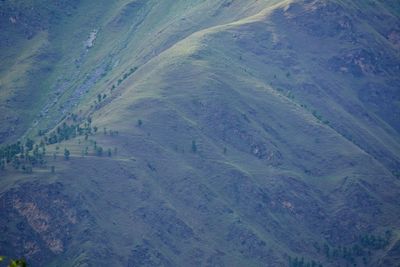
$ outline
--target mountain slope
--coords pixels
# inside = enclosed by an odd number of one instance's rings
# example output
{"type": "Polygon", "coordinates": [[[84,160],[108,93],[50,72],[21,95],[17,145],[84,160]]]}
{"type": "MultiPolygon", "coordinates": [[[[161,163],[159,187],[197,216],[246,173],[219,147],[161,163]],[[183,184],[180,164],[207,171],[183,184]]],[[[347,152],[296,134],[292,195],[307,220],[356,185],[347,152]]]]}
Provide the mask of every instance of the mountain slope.
{"type": "MultiPolygon", "coordinates": [[[[89,116],[99,130],[87,138],[80,136],[46,147],[48,167],[35,168],[31,174],[9,169],[1,172],[1,226],[6,234],[0,241],[0,248],[13,257],[24,255],[33,265],[82,266],[299,266],[302,256],[310,265],[341,266],[355,263],[359,266],[395,266],[398,260],[399,234],[399,175],[400,148],[398,116],[399,86],[399,6],[395,1],[359,3],[332,1],[124,1],[101,5],[77,4],[77,13],[85,11],[85,5],[89,5],[102,14],[87,28],[92,37],[78,60],[68,52],[53,66],[60,68],[76,64],[78,71],[65,69],[66,87],[54,105],[42,105],[49,110],[25,136],[34,136],[38,129],[50,130],[60,122],[73,123],[71,118],[60,121],[67,113],[74,113],[83,123],[89,116]],[[69,160],[62,160],[64,146],[72,152],[69,160]],[[98,145],[109,153],[99,157],[98,145]],[[49,171],[49,166],[55,166],[55,172],[49,171]]],[[[70,19],[76,23],[85,21],[70,19]]]]}

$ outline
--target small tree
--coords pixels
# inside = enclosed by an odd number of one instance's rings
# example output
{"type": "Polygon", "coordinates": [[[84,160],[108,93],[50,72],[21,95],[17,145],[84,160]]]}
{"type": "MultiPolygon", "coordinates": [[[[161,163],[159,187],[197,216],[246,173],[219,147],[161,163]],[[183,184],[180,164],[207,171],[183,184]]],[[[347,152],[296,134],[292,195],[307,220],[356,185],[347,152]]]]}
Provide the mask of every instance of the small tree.
{"type": "Polygon", "coordinates": [[[70,151],[69,150],[65,148],[64,151],[64,158],[65,160],[69,160],[70,155],[70,151]]]}

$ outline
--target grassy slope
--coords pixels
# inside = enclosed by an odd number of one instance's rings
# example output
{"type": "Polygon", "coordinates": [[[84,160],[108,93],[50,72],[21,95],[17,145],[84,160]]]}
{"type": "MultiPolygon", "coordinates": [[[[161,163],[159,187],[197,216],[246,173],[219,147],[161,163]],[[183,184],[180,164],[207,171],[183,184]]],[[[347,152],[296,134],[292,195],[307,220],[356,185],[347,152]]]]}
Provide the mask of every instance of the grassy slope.
{"type": "MultiPolygon", "coordinates": [[[[16,1],[1,4],[2,12],[2,32],[3,40],[1,44],[2,50],[0,54],[3,65],[0,75],[2,88],[1,105],[3,115],[1,126],[1,142],[7,142],[14,141],[19,138],[38,121],[44,122],[40,115],[45,117],[49,125],[54,125],[54,117],[48,116],[52,113],[59,118],[61,113],[58,106],[49,112],[52,103],[61,94],[67,94],[71,90],[71,78],[78,79],[75,60],[81,57],[85,50],[84,42],[92,28],[94,23],[92,17],[96,18],[103,13],[98,6],[86,2],[79,5],[73,1],[68,2],[50,3],[46,1],[16,1]],[[75,30],[80,29],[81,33],[75,30]]],[[[83,67],[80,71],[84,74],[87,70],[83,67]]]]}
{"type": "MultiPolygon", "coordinates": [[[[73,159],[67,163],[59,159],[54,164],[57,170],[56,176],[40,170],[30,177],[9,173],[2,182],[3,193],[16,181],[30,180],[45,184],[57,181],[63,184],[62,192],[78,215],[79,224],[71,224],[71,233],[54,237],[65,240],[65,253],[55,258],[56,265],[73,263],[79,266],[90,261],[121,265],[208,265],[213,266],[223,263],[227,266],[285,265],[287,255],[303,255],[334,266],[316,250],[314,244],[346,245],[352,243],[358,234],[399,229],[397,213],[399,204],[396,198],[399,184],[392,174],[399,159],[399,141],[395,126],[367,108],[357,95],[360,81],[376,79],[380,75],[370,74],[360,77],[338,73],[328,68],[329,59],[356,45],[339,35],[318,37],[309,23],[315,21],[317,12],[302,12],[302,5],[266,8],[257,15],[243,19],[231,17],[249,4],[241,2],[222,8],[219,3],[182,1],[172,5],[150,2],[139,6],[145,20],[124,22],[125,2],[119,2],[106,19],[98,38],[99,44],[89,51],[87,73],[96,68],[110,53],[112,69],[89,93],[77,109],[87,109],[98,92],[106,92],[131,66],[140,66],[139,70],[118,88],[109,104],[96,111],[90,111],[97,126],[121,131],[118,137],[98,135],[94,138],[105,147],[118,147],[118,155],[111,158],[79,157],[82,145],[77,145],[77,139],[64,144],[73,150],[73,159]],[[215,17],[203,16],[204,10],[217,10],[215,17]],[[313,110],[322,116],[329,124],[321,123],[313,114],[313,110]],[[191,153],[192,140],[197,142],[198,152],[191,153]],[[161,11],[159,25],[151,20],[161,11]],[[332,40],[340,40],[340,49],[332,45],[332,40]],[[182,22],[181,17],[189,17],[193,22],[182,22]],[[140,127],[136,126],[138,118],[144,122],[140,127]],[[170,12],[165,12],[167,6],[172,6],[170,12]]],[[[64,217],[52,213],[46,203],[35,202],[56,222],[64,217]]],[[[34,194],[29,188],[22,188],[15,196],[34,194]]],[[[329,31],[336,28],[329,21],[324,23],[329,31]]],[[[373,254],[372,265],[383,255],[373,254]]],[[[40,238],[45,239],[48,232],[43,232],[40,238]]],[[[251,15],[251,7],[245,17],[251,15]]],[[[50,199],[61,197],[48,195],[50,199]]]]}

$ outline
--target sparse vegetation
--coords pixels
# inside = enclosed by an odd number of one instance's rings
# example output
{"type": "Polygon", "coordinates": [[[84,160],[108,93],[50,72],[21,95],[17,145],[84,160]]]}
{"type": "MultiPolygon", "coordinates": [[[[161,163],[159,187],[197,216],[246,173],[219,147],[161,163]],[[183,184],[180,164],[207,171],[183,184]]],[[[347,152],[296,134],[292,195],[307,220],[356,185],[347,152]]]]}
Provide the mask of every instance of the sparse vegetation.
{"type": "MultiPolygon", "coordinates": [[[[83,123],[79,123],[79,119],[76,115],[72,114],[70,116],[72,123],[63,122],[61,126],[57,126],[55,130],[46,133],[42,129],[40,132],[38,144],[33,139],[27,138],[23,143],[20,141],[10,145],[0,147],[0,170],[2,171],[6,170],[7,165],[11,165],[16,170],[20,170],[25,173],[32,173],[34,167],[42,166],[46,166],[46,146],[57,144],[70,140],[83,135],[85,136],[85,141],[89,141],[89,137],[97,133],[99,127],[91,125],[92,120],[89,116],[83,123]]],[[[103,156],[103,148],[97,146],[97,142],[93,142],[95,156],[103,156]]],[[[108,130],[105,126],[102,131],[106,135],[115,136],[119,134],[119,132],[114,130],[108,130]]],[[[71,153],[69,149],[65,147],[63,152],[64,160],[70,160],[71,153]]],[[[89,149],[86,145],[82,150],[82,155],[86,157],[89,153],[89,149]]],[[[57,152],[59,148],[58,144],[55,148],[56,152],[52,152],[52,159],[57,160],[57,152]]],[[[78,139],[78,144],[83,145],[80,139],[78,139]]],[[[111,148],[109,154],[107,149],[107,155],[111,156],[111,148]]],[[[53,166],[49,169],[53,172],[53,166]]]]}
{"type": "Polygon", "coordinates": [[[114,85],[114,83],[111,88],[111,91],[113,91],[120,85],[121,85],[124,80],[125,80],[135,72],[139,68],[137,67],[133,67],[128,70],[128,72],[123,73],[121,78],[118,79],[117,84],[118,85],[114,85]]]}
{"type": "Polygon", "coordinates": [[[319,252],[321,252],[323,256],[331,262],[335,262],[338,263],[343,262],[352,266],[356,265],[356,267],[358,263],[369,264],[373,251],[378,251],[384,249],[390,242],[392,234],[390,230],[387,230],[384,236],[375,235],[371,234],[366,234],[359,237],[357,242],[349,246],[331,246],[326,243],[322,245],[323,249],[319,252]]]}

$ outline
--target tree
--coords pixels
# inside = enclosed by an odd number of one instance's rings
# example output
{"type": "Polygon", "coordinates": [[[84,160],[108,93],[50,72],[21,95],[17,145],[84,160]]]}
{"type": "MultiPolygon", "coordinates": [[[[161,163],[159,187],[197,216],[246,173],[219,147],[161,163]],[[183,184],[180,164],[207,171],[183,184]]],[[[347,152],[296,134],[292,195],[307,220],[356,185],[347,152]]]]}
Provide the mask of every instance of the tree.
{"type": "MultiPolygon", "coordinates": [[[[10,263],[9,263],[8,267],[26,267],[27,265],[25,260],[23,259],[19,259],[13,260],[15,259],[10,259],[10,263]]],[[[4,261],[6,257],[2,256],[0,256],[0,262],[3,262],[4,261]]]]}
{"type": "Polygon", "coordinates": [[[14,156],[12,162],[13,167],[17,170],[18,170],[20,166],[20,162],[18,158],[19,157],[14,156]]]}
{"type": "Polygon", "coordinates": [[[112,155],[112,153],[111,148],[108,148],[107,153],[108,157],[111,157],[112,155]]]}
{"type": "Polygon", "coordinates": [[[27,265],[25,260],[21,259],[22,260],[11,260],[11,263],[10,261],[9,267],[26,267],[27,265]]]}
{"type": "Polygon", "coordinates": [[[70,151],[69,150],[65,148],[64,151],[64,158],[65,160],[69,160],[70,155],[70,151]]]}
{"type": "Polygon", "coordinates": [[[25,144],[26,147],[28,151],[31,151],[33,149],[34,141],[28,138],[25,144]]]}
{"type": "Polygon", "coordinates": [[[102,99],[102,98],[101,94],[99,94],[97,95],[98,101],[98,103],[100,103],[102,99]]]}
{"type": "Polygon", "coordinates": [[[142,126],[143,123],[141,119],[138,119],[137,124],[138,127],[142,126]]]}
{"type": "Polygon", "coordinates": [[[99,145],[96,149],[96,155],[101,157],[103,153],[103,148],[100,146],[99,145]]]}

